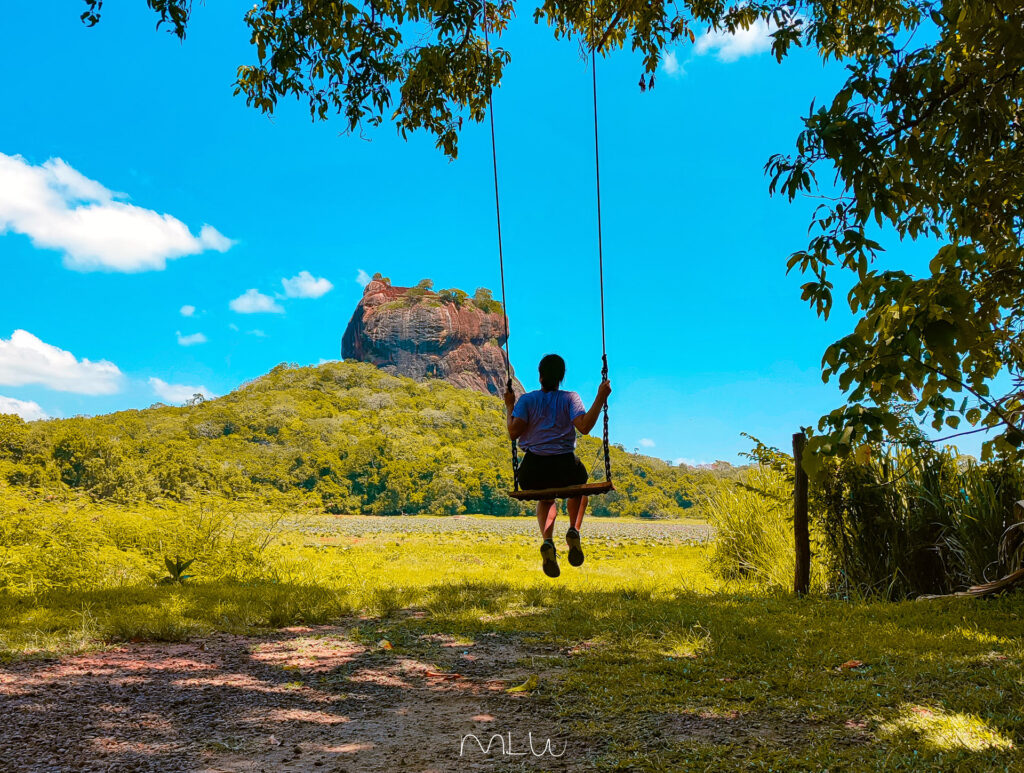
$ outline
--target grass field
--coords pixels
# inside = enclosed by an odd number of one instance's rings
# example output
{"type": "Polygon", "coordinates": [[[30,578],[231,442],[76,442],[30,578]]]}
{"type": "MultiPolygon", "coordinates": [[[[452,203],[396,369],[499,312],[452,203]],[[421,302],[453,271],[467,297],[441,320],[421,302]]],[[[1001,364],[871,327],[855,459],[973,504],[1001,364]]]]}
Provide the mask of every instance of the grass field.
{"type": "MultiPolygon", "coordinates": [[[[439,641],[475,643],[488,636],[531,653],[517,662],[522,675],[537,675],[537,685],[521,698],[550,721],[584,767],[608,770],[1023,770],[1024,759],[1024,597],[883,604],[763,595],[744,585],[720,586],[706,570],[705,528],[698,522],[589,521],[584,528],[587,563],[575,570],[562,560],[562,577],[551,581],[540,572],[538,542],[527,519],[458,518],[318,518],[296,524],[273,551],[279,581],[242,585],[206,583],[45,595],[29,598],[0,597],[0,648],[7,659],[41,658],[137,640],[182,641],[220,632],[253,635],[293,625],[330,625],[379,658],[411,658],[454,669],[439,641]]],[[[335,689],[347,690],[343,668],[335,689]]]]}

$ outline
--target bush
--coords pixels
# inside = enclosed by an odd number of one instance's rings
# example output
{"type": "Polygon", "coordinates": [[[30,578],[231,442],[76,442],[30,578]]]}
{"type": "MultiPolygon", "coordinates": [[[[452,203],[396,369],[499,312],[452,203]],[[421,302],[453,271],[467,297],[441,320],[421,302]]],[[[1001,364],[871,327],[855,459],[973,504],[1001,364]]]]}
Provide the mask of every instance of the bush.
{"type": "MultiPolygon", "coordinates": [[[[724,485],[709,496],[704,511],[715,532],[709,555],[713,571],[725,580],[746,579],[768,589],[783,590],[792,589],[795,569],[795,552],[792,522],[793,484],[791,464],[789,474],[767,466],[758,466],[746,472],[739,481],[731,485],[724,485]]],[[[819,552],[812,564],[812,590],[822,591],[826,589],[824,566],[819,552]]]]}
{"type": "Polygon", "coordinates": [[[503,307],[501,303],[493,299],[492,292],[486,288],[478,288],[475,292],[473,298],[473,302],[475,306],[485,312],[499,314],[503,313],[503,307]]]}
{"type": "Polygon", "coordinates": [[[437,294],[442,303],[455,305],[457,308],[461,308],[468,300],[469,296],[465,291],[453,288],[451,289],[443,289],[437,294]]]}
{"type": "Polygon", "coordinates": [[[832,560],[829,570],[831,588],[838,594],[902,599],[924,594],[944,594],[996,579],[1012,569],[1009,560],[1000,558],[998,548],[1001,536],[1017,517],[1013,504],[1024,497],[1024,467],[1002,461],[982,466],[955,453],[901,449],[889,454],[875,454],[860,462],[853,457],[831,461],[814,495],[832,560]]]}
{"type": "Polygon", "coordinates": [[[5,513],[0,519],[0,590],[18,594],[29,594],[55,590],[91,590],[151,583],[167,574],[165,559],[178,556],[194,561],[188,572],[206,580],[251,580],[267,577],[272,573],[265,553],[278,532],[276,519],[241,514],[235,511],[209,507],[133,508],[99,506],[77,500],[30,501],[0,490],[0,503],[5,513]]]}
{"type": "MultiPolygon", "coordinates": [[[[950,451],[936,451],[929,446],[891,450],[864,446],[851,456],[827,458],[810,488],[810,519],[812,543],[812,585],[844,598],[873,597],[895,600],[930,594],[946,594],[1001,577],[1018,567],[1021,553],[1014,543],[999,551],[1004,536],[1018,518],[1015,503],[1024,498],[1024,466],[1003,461],[983,465],[950,451]]],[[[791,584],[795,559],[792,534],[793,458],[752,438],[756,445],[750,455],[760,466],[745,473],[737,484],[712,491],[704,511],[717,532],[710,557],[718,574],[727,579],[750,577],[769,587],[787,587],[791,584]]]]}

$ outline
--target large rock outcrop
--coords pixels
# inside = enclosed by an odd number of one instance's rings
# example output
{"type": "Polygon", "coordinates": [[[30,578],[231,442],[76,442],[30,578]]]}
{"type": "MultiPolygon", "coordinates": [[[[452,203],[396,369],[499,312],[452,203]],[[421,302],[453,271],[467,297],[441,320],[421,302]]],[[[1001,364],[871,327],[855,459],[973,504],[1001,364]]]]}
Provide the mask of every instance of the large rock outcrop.
{"type": "MultiPolygon", "coordinates": [[[[462,294],[451,291],[433,292],[422,286],[412,288],[391,286],[388,280],[376,277],[365,287],[364,294],[347,326],[342,341],[342,358],[372,363],[387,372],[419,379],[434,378],[443,379],[456,386],[496,395],[503,394],[507,380],[504,353],[501,347],[506,340],[504,319],[499,304],[493,301],[476,302],[462,294]]],[[[513,378],[516,394],[523,392],[521,384],[513,378]]]]}

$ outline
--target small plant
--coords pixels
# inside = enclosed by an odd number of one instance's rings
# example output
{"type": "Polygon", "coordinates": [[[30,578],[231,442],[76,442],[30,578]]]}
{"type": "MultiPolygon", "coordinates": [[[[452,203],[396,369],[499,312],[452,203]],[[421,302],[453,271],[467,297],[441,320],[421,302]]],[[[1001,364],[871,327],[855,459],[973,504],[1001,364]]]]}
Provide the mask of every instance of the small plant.
{"type": "Polygon", "coordinates": [[[458,309],[468,302],[469,295],[464,291],[456,288],[444,289],[439,291],[438,296],[442,303],[447,304],[454,304],[458,309]]]}
{"type": "Polygon", "coordinates": [[[176,556],[173,561],[169,558],[165,558],[165,565],[168,571],[168,575],[160,580],[158,584],[165,585],[181,585],[195,576],[184,574],[194,561],[194,558],[183,561],[181,558],[176,556]]]}
{"type": "Polygon", "coordinates": [[[501,303],[493,299],[492,292],[487,288],[481,288],[476,289],[473,298],[473,303],[480,309],[488,313],[502,313],[503,308],[501,303]]]}

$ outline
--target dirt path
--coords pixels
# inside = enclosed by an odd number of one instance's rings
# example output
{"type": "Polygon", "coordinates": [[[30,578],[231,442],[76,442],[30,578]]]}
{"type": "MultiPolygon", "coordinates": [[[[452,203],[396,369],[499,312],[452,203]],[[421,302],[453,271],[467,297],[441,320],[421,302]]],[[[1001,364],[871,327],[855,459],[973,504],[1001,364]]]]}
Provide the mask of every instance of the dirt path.
{"type": "Polygon", "coordinates": [[[529,676],[523,659],[550,654],[498,636],[484,636],[470,644],[424,635],[413,646],[421,658],[355,643],[338,627],[290,629],[262,638],[221,635],[185,644],[136,644],[51,662],[23,662],[0,667],[0,736],[4,740],[0,771],[325,771],[378,772],[491,770],[581,771],[590,769],[583,742],[573,740],[552,716],[552,707],[535,694],[508,694],[504,690],[529,676]],[[527,735],[532,732],[534,750],[541,754],[549,737],[552,751],[564,756],[532,756],[527,735]],[[468,734],[477,736],[489,753],[484,753],[468,734]]]}

